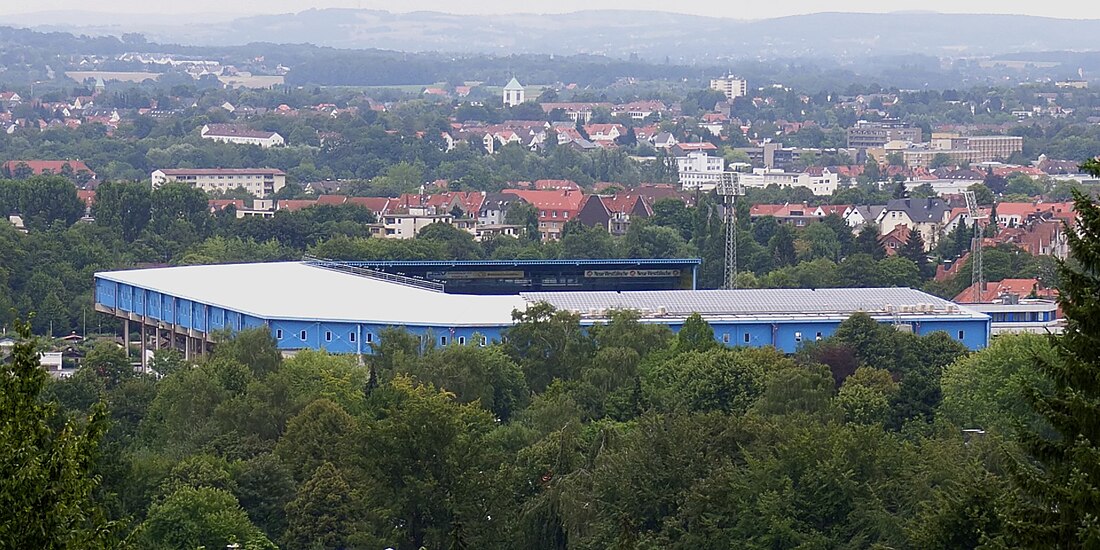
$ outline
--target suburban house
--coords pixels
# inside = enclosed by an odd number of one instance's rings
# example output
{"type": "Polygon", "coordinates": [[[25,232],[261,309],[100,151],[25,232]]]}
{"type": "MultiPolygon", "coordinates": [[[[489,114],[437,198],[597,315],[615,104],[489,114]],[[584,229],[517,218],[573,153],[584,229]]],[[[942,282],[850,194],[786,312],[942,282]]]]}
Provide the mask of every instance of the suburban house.
{"type": "Polygon", "coordinates": [[[243,125],[231,124],[208,124],[203,126],[200,132],[202,138],[220,142],[247,145],[258,145],[265,148],[285,145],[285,140],[281,135],[275,132],[255,130],[243,125]]]}
{"type": "Polygon", "coordinates": [[[246,169],[162,169],[152,172],[151,177],[153,189],[170,182],[185,183],[207,192],[222,191],[229,191],[239,188],[243,188],[257,198],[267,198],[282,189],[286,183],[286,175],[282,170],[266,168],[246,169]]]}
{"type": "Polygon", "coordinates": [[[937,242],[943,227],[947,222],[951,209],[947,203],[936,197],[926,199],[894,199],[889,201],[877,217],[876,222],[879,226],[881,235],[887,235],[894,231],[899,225],[905,225],[911,230],[919,231],[924,242],[926,250],[930,250],[937,242]]]}
{"type": "Polygon", "coordinates": [[[577,217],[585,197],[583,192],[569,189],[559,190],[535,190],[505,189],[502,193],[514,195],[535,206],[539,213],[539,229],[542,240],[547,241],[560,239],[564,224],[577,217]]]}
{"type": "Polygon", "coordinates": [[[652,208],[643,197],[633,194],[620,194],[612,196],[589,195],[585,200],[577,216],[578,220],[585,225],[592,226],[603,226],[611,235],[624,235],[629,228],[632,221],[636,219],[650,218],[653,214],[652,208]]]}
{"type": "Polygon", "coordinates": [[[622,124],[588,124],[584,126],[585,134],[587,132],[589,141],[598,142],[604,142],[613,141],[627,133],[626,129],[622,124]]]}
{"type": "Polygon", "coordinates": [[[477,215],[479,225],[492,226],[497,226],[505,224],[505,219],[509,210],[513,205],[525,202],[523,199],[514,194],[508,193],[487,193],[482,201],[481,208],[477,215]]]}

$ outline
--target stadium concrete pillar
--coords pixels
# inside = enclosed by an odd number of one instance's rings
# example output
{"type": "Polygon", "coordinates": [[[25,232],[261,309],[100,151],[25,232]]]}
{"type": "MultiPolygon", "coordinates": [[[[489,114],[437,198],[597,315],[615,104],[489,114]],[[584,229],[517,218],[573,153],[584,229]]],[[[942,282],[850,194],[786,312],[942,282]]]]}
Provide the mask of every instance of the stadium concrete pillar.
{"type": "Polygon", "coordinates": [[[128,363],[130,360],[129,352],[130,338],[130,321],[128,316],[124,319],[123,332],[123,341],[124,349],[128,363]]]}
{"type": "Polygon", "coordinates": [[[148,372],[147,349],[146,319],[146,318],[143,314],[140,322],[141,326],[140,330],[141,334],[141,340],[140,349],[141,357],[140,361],[142,372],[144,373],[148,372]]]}
{"type": "Polygon", "coordinates": [[[154,330],[154,339],[153,343],[154,345],[154,354],[160,351],[160,335],[161,329],[160,331],[159,321],[153,326],[154,330]]]}
{"type": "MultiPolygon", "coordinates": [[[[183,343],[184,359],[189,361],[191,358],[191,350],[190,339],[185,331],[182,335],[183,339],[183,343]]],[[[175,333],[176,326],[174,326],[173,330],[175,333]]]]}

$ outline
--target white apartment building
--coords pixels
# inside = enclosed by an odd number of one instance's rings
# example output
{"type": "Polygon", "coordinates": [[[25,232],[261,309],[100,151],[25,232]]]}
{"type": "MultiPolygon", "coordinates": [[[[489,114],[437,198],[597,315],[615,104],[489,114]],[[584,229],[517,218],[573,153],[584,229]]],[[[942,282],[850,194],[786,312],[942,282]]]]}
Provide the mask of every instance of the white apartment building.
{"type": "Polygon", "coordinates": [[[740,174],[740,183],[747,188],[765,188],[771,185],[776,185],[782,188],[797,187],[804,187],[810,189],[813,194],[821,196],[831,195],[836,191],[839,181],[837,174],[823,168],[820,174],[812,174],[805,172],[798,173],[772,169],[756,168],[752,173],[740,174]]]}
{"type": "Polygon", "coordinates": [[[742,97],[747,95],[747,80],[733,75],[730,75],[724,78],[712,79],[710,83],[710,88],[722,92],[728,100],[732,100],[738,97],[742,97]]]}
{"type": "Polygon", "coordinates": [[[252,129],[242,125],[226,124],[207,124],[202,127],[200,134],[202,138],[224,143],[230,143],[246,145],[258,145],[264,148],[285,145],[285,140],[279,133],[252,129]]]}
{"type": "Polygon", "coordinates": [[[433,223],[440,222],[448,224],[452,224],[454,217],[448,213],[436,213],[436,209],[432,207],[409,207],[407,212],[386,214],[381,220],[383,227],[382,236],[386,238],[401,239],[410,239],[415,237],[419,231],[433,223]]]}
{"type": "Polygon", "coordinates": [[[207,192],[226,191],[243,188],[257,198],[265,199],[282,189],[286,183],[286,174],[278,169],[261,168],[259,169],[160,169],[151,173],[152,187],[155,189],[166,183],[175,182],[185,183],[207,192]]]}
{"type": "Polygon", "coordinates": [[[679,179],[682,189],[687,190],[711,190],[720,182],[725,169],[725,162],[722,157],[710,156],[701,151],[693,151],[684,156],[676,157],[679,179]]]}

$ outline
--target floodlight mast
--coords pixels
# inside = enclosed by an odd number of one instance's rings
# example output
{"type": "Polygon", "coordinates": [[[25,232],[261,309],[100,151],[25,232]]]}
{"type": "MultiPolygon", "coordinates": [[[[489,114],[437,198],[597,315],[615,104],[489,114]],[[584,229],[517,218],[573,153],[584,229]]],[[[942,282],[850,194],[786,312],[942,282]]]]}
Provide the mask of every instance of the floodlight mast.
{"type": "Polygon", "coordinates": [[[736,200],[737,196],[744,195],[744,189],[740,182],[738,173],[726,171],[722,175],[716,187],[717,194],[723,199],[723,212],[725,236],[725,255],[723,288],[728,289],[737,288],[736,278],[737,274],[737,251],[736,200]]]}
{"type": "Polygon", "coordinates": [[[966,190],[963,193],[969,216],[973,225],[973,231],[971,247],[972,285],[975,289],[975,301],[980,301],[986,287],[984,273],[982,246],[982,230],[978,223],[979,219],[985,219],[989,217],[983,214],[978,207],[974,191],[966,190]]]}

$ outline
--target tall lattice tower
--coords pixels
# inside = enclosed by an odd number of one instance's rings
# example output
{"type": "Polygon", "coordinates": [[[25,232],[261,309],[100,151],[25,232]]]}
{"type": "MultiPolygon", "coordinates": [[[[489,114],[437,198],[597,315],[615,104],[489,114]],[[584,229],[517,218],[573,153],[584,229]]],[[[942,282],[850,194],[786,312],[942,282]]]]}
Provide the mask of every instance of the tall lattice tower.
{"type": "Polygon", "coordinates": [[[744,194],[744,190],[740,183],[739,176],[736,172],[724,172],[721,179],[716,188],[718,195],[723,199],[723,210],[725,237],[725,255],[723,288],[728,289],[736,288],[737,262],[737,248],[736,203],[737,196],[744,194]]]}
{"type": "Polygon", "coordinates": [[[982,294],[985,290],[985,284],[982,246],[983,230],[978,221],[989,217],[983,214],[977,205],[975,193],[971,191],[964,191],[963,194],[965,199],[969,217],[973,227],[973,233],[971,247],[972,284],[975,288],[976,295],[975,299],[980,300],[982,294]]]}

